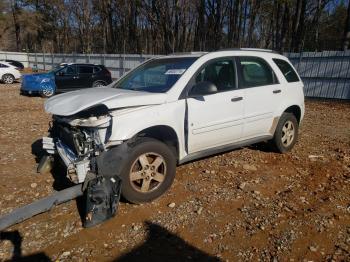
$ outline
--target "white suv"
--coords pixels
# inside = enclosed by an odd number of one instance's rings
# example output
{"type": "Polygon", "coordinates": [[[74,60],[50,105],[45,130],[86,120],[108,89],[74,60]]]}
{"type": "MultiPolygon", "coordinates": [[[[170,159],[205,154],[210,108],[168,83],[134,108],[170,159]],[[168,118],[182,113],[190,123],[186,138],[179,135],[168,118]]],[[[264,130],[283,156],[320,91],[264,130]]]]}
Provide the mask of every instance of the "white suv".
{"type": "Polygon", "coordinates": [[[43,147],[50,154],[57,154],[67,167],[67,178],[76,183],[82,183],[89,177],[101,176],[110,177],[117,175],[122,179],[122,194],[128,200],[135,203],[150,201],[162,195],[172,184],[175,174],[176,166],[200,158],[262,141],[270,141],[277,151],[284,153],[292,149],[297,140],[299,126],[304,114],[304,103],[303,84],[295,70],[286,57],[268,50],[239,49],[202,53],[176,54],[149,60],[128,73],[116,82],[104,88],[93,88],[62,94],[49,99],[45,105],[46,111],[54,115],[49,137],[43,138],[43,147]]]}
{"type": "Polygon", "coordinates": [[[16,80],[20,79],[21,78],[21,74],[17,68],[7,62],[1,61],[0,62],[0,79],[3,83],[7,84],[11,84],[16,80]]]}

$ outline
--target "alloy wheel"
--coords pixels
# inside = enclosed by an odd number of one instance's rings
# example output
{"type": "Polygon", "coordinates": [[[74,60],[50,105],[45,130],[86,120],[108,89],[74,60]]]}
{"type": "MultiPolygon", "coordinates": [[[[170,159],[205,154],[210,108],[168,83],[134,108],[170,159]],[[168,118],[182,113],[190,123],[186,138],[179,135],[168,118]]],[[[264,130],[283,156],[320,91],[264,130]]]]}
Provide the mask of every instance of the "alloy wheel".
{"type": "Polygon", "coordinates": [[[137,191],[144,193],[148,193],[155,190],[162,184],[165,179],[167,169],[165,160],[161,155],[152,152],[148,152],[141,155],[135,160],[131,167],[129,176],[130,182],[133,188],[137,191]]]}
{"type": "Polygon", "coordinates": [[[6,75],[3,77],[3,81],[7,84],[12,84],[14,80],[12,76],[10,75],[6,75]]]}
{"type": "Polygon", "coordinates": [[[295,136],[295,129],[294,125],[292,121],[286,121],[284,125],[283,124],[282,133],[281,141],[284,146],[287,147],[292,144],[293,141],[295,136]]]}

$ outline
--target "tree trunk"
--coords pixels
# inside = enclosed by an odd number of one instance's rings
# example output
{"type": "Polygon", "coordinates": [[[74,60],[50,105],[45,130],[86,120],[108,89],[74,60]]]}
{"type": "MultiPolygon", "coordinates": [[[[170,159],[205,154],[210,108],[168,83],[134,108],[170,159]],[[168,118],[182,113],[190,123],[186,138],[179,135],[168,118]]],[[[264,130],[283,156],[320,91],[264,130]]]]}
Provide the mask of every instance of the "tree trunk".
{"type": "Polygon", "coordinates": [[[11,1],[11,7],[13,19],[14,27],[15,31],[16,45],[16,51],[19,52],[20,50],[21,45],[20,34],[20,25],[18,21],[18,17],[17,17],[19,10],[18,4],[16,0],[12,0],[14,1],[11,1]]]}
{"type": "Polygon", "coordinates": [[[344,51],[348,50],[350,47],[350,2],[349,0],[347,12],[347,17],[345,27],[344,33],[343,48],[344,51]]]}

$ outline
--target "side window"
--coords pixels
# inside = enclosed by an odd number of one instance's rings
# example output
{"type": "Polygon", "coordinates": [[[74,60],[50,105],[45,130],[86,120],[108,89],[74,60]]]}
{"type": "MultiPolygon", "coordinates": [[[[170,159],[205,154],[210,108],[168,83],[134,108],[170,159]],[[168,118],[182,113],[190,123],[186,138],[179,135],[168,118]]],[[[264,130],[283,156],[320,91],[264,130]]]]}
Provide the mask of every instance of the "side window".
{"type": "Polygon", "coordinates": [[[286,61],[281,59],[273,59],[273,60],[278,67],[281,71],[284,76],[288,82],[296,82],[300,81],[300,80],[297,74],[290,64],[286,61]]]}
{"type": "Polygon", "coordinates": [[[0,68],[8,68],[10,66],[5,65],[0,63],[0,68]]]}
{"type": "Polygon", "coordinates": [[[93,67],[91,66],[82,66],[80,65],[78,66],[79,74],[92,74],[93,72],[93,67]]]}
{"type": "Polygon", "coordinates": [[[97,73],[102,70],[100,67],[96,66],[94,66],[93,71],[93,73],[97,73]]]}
{"type": "Polygon", "coordinates": [[[217,60],[206,65],[196,76],[195,81],[197,83],[205,81],[211,82],[215,84],[219,92],[236,89],[235,73],[235,69],[234,65],[233,60],[229,58],[217,60]]]}
{"type": "Polygon", "coordinates": [[[255,87],[259,86],[270,85],[278,83],[277,79],[273,71],[266,61],[260,58],[256,57],[240,57],[239,59],[240,63],[242,79],[242,87],[255,87]]]}
{"type": "Polygon", "coordinates": [[[76,74],[76,67],[72,65],[73,66],[67,66],[63,68],[60,72],[61,72],[65,75],[72,75],[76,74]]]}

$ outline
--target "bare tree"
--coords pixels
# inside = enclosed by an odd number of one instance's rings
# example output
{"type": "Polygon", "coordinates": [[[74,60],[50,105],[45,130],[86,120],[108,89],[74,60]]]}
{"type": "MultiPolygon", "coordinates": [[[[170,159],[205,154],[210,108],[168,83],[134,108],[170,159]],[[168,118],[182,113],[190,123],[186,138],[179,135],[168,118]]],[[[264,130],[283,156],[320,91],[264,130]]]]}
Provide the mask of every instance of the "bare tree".
{"type": "Polygon", "coordinates": [[[344,50],[348,50],[350,46],[350,0],[348,3],[347,13],[346,24],[345,22],[344,32],[343,49],[344,50]]]}

